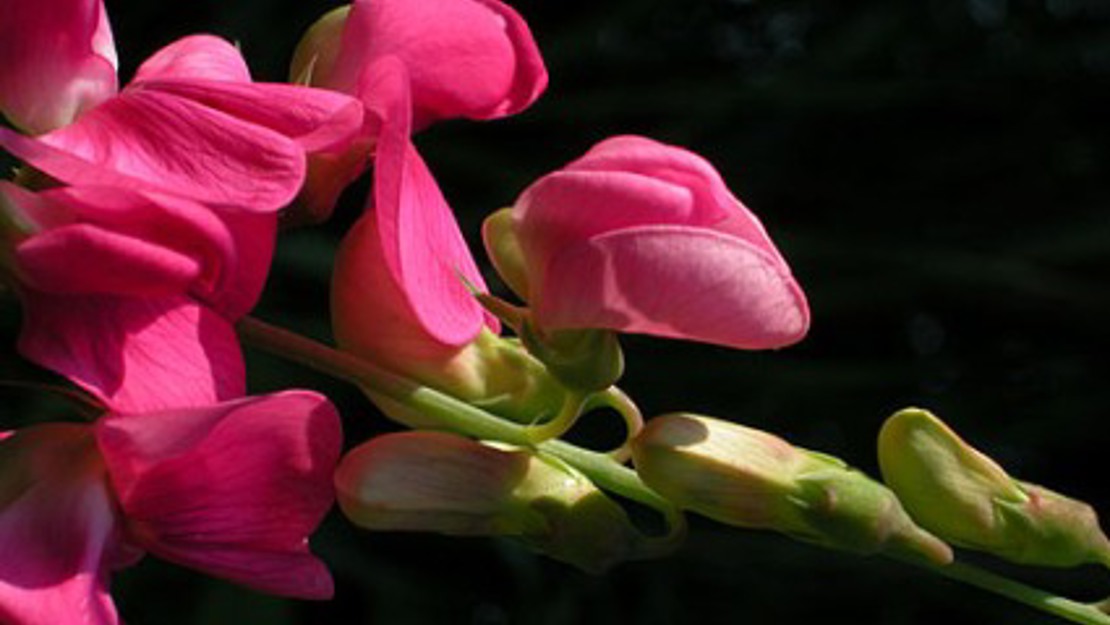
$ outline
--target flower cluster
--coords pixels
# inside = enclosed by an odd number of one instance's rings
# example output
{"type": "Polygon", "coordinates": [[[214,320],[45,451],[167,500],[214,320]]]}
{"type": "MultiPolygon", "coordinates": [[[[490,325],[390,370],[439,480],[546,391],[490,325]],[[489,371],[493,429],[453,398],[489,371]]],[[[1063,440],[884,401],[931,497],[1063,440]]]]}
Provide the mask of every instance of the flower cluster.
{"type": "Polygon", "coordinates": [[[735,197],[711,163],[685,149],[637,136],[611,137],[524,189],[510,207],[489,215],[481,234],[491,261],[517,301],[491,295],[442,191],[413,141],[415,134],[445,119],[489,120],[521,112],[539,98],[549,80],[538,48],[522,16],[498,0],[357,0],[322,17],[305,35],[293,56],[290,83],[255,83],[237,46],[209,34],[187,35],[150,56],[121,90],[111,29],[101,0],[0,0],[0,110],[12,126],[0,128],[0,146],[22,162],[13,179],[0,182],[0,277],[24,311],[17,348],[27,359],[71,381],[93,413],[0,432],[0,621],[29,625],[120,623],[108,591],[111,573],[148,554],[269,593],[322,600],[334,592],[329,569],[309,550],[309,538],[335,501],[350,521],[368,529],[513,536],[542,553],[590,571],[662,552],[682,535],[684,510],[737,526],[775,530],[811,543],[861,553],[888,553],[942,567],[954,558],[946,540],[1049,564],[1035,529],[1067,534],[1068,519],[1082,517],[1085,533],[1066,563],[1104,559],[1107,548],[1092,511],[1052,493],[1056,514],[1024,533],[1034,494],[986,462],[977,465],[1014,503],[1009,533],[970,522],[995,492],[985,488],[972,503],[951,493],[961,442],[950,437],[917,455],[904,453],[948,432],[931,422],[892,425],[884,437],[883,470],[894,491],[829,456],[797,448],[771,435],[707,417],[668,415],[644,424],[637,407],[615,385],[624,370],[619,335],[633,333],[747,349],[780,349],[802,339],[810,324],[804,291],[756,215],[735,197]],[[249,317],[263,291],[280,229],[325,222],[345,187],[365,174],[373,183],[364,208],[336,250],[330,309],[337,350],[273,328],[249,317]],[[249,395],[240,337],[358,384],[385,415],[416,430],[343,445],[339,414],[326,398],[307,389],[249,395]],[[608,456],[555,440],[598,405],[615,408],[626,420],[628,441],[608,456]],[[655,507],[668,523],[666,536],[644,536],[607,490],[655,507]],[[956,514],[936,520],[928,502],[947,498],[956,514]]]}

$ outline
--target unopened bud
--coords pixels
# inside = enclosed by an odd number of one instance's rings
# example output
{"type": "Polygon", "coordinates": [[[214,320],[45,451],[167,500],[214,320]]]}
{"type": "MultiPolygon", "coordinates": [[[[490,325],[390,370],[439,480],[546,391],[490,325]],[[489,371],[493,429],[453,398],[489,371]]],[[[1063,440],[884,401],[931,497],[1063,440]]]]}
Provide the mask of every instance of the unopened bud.
{"type": "Polygon", "coordinates": [[[991,553],[1018,563],[1063,567],[1098,562],[1110,565],[1110,542],[1100,528],[1096,514],[1089,505],[1038,486],[1013,479],[994,461],[969,445],[944,423],[928,411],[910,408],[900,411],[887,420],[879,434],[879,459],[883,476],[917,522],[954,544],[991,553]]]}
{"type": "Polygon", "coordinates": [[[368,529],[428,531],[452,535],[500,535],[516,537],[538,551],[591,572],[601,571],[630,555],[640,537],[622,508],[606,496],[581,473],[559,460],[525,449],[488,445],[450,434],[424,431],[384,435],[353,449],[341,462],[335,477],[339,505],[351,522],[368,529]]]}
{"type": "Polygon", "coordinates": [[[485,219],[482,226],[482,238],[490,258],[497,272],[509,287],[521,298],[526,298],[528,293],[527,273],[522,249],[512,227],[512,208],[504,208],[495,212],[485,219]]]}
{"type": "Polygon", "coordinates": [[[295,49],[290,69],[290,83],[318,87],[335,87],[331,83],[331,75],[341,48],[342,36],[350,9],[350,5],[344,5],[328,12],[314,23],[306,32],[295,49]]]}
{"type": "Polygon", "coordinates": [[[746,528],[775,530],[801,540],[859,553],[888,551],[941,564],[951,561],[952,553],[945,543],[913,524],[891,491],[835,458],[795,447],[772,434],[718,419],[688,414],[673,414],[651,419],[632,444],[634,464],[643,481],[676,505],[728,524],[746,528]]]}

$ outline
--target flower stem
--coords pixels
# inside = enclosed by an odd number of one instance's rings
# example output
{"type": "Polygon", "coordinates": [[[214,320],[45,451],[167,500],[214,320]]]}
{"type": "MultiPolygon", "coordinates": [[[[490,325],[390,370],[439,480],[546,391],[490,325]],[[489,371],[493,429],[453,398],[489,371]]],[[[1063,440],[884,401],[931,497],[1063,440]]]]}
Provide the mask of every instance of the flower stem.
{"type": "MultiPolygon", "coordinates": [[[[608,454],[585,449],[559,439],[553,439],[533,444],[531,427],[506,421],[460,400],[350,354],[327,346],[303,336],[247,316],[238,323],[238,331],[245,342],[270,353],[295,361],[324,373],[357,385],[370,395],[396,402],[419,413],[422,419],[444,429],[480,439],[494,439],[521,446],[530,446],[557,457],[579,469],[600,487],[657,510],[663,514],[668,526],[668,533],[653,540],[645,549],[645,555],[661,553],[673,548],[685,532],[685,522],[680,511],[645,485],[636,473],[608,454]]],[[[928,565],[915,561],[905,560],[940,575],[974,586],[1073,622],[1088,625],[1110,625],[1110,616],[1100,606],[1067,599],[959,561],[946,565],[928,565]]],[[[639,415],[630,402],[621,411],[632,429],[639,415]]],[[[611,396],[606,399],[620,406],[620,396],[611,396]]]]}
{"type": "Polygon", "coordinates": [[[340,351],[298,334],[246,316],[236,325],[240,335],[245,342],[270,353],[292,360],[329,375],[355,384],[372,396],[380,396],[419,412],[423,420],[437,424],[441,428],[479,439],[493,439],[525,447],[535,447],[574,465],[600,487],[660,511],[672,525],[677,518],[673,505],[646,486],[635,472],[604,454],[581,448],[561,440],[549,440],[534,445],[530,426],[506,421],[454,397],[421,384],[346,352],[340,351]]]}
{"type": "Polygon", "coordinates": [[[935,573],[993,593],[1057,616],[1072,622],[1088,625],[1110,625],[1110,615],[1100,609],[1098,605],[1071,600],[1002,576],[992,572],[958,561],[947,565],[926,565],[916,561],[904,560],[922,566],[935,573]]]}

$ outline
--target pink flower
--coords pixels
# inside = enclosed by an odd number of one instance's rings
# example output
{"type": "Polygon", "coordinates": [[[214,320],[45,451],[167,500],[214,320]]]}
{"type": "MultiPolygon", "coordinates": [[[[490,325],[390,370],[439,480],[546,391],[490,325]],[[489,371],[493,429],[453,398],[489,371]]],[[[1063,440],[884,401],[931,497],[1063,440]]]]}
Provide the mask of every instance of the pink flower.
{"type": "Polygon", "coordinates": [[[437,120],[451,118],[490,119],[515,114],[530,105],[547,86],[547,74],[540,54],[524,19],[510,7],[497,0],[355,0],[344,20],[329,19],[321,30],[310,34],[294,61],[294,74],[307,73],[314,85],[354,94],[366,101],[375,96],[367,70],[379,60],[394,55],[410,73],[414,126],[419,129],[437,120]]]}
{"type": "Polygon", "coordinates": [[[0,127],[0,144],[25,162],[55,179],[68,184],[110,186],[165,193],[246,212],[272,213],[292,201],[304,179],[306,152],[327,151],[355,139],[363,121],[360,103],[342,94],[289,85],[252,83],[246,66],[236,47],[213,36],[200,35],[181,39],[153,55],[140,68],[128,88],[88,110],[69,125],[32,139],[0,127]]]}
{"type": "Polygon", "coordinates": [[[14,0],[0,3],[0,59],[4,59],[4,68],[0,75],[0,111],[17,126],[31,133],[43,133],[68,124],[82,113],[114,95],[117,88],[116,70],[117,61],[111,32],[102,0],[47,0],[32,2],[14,0]]]}
{"type": "MultiPolygon", "coordinates": [[[[809,326],[809,311],[802,291],[758,219],[732,195],[712,165],[691,152],[640,137],[626,136],[604,140],[579,159],[532,184],[517,200],[511,212],[511,229],[523,259],[523,267],[495,258],[513,288],[530,303],[537,326],[547,330],[597,328],[700,341],[747,349],[780,347],[800,340],[809,326]]],[[[496,241],[486,243],[493,255],[496,241]]]]}
{"type": "Polygon", "coordinates": [[[309,392],[295,391],[198,408],[145,414],[110,413],[93,424],[52,424],[32,426],[0,439],[0,607],[0,622],[24,625],[110,625],[120,622],[107,591],[110,571],[134,562],[144,552],[266,592],[302,598],[329,598],[333,583],[325,565],[309,552],[307,539],[334,501],[332,476],[340,451],[341,433],[337,414],[325,398],[309,392]]]}
{"type": "Polygon", "coordinates": [[[377,62],[371,74],[379,79],[371,86],[375,95],[371,112],[374,119],[380,120],[373,190],[367,210],[347,234],[337,254],[332,284],[332,316],[337,342],[346,350],[372,358],[399,371],[410,371],[423,363],[446,362],[474,339],[485,325],[497,332],[497,320],[486,315],[466,286],[485,291],[484,283],[450,209],[431,174],[410,141],[412,109],[406,68],[394,57],[377,62]]]}
{"type": "Polygon", "coordinates": [[[243,395],[245,384],[242,358],[232,323],[252,308],[262,290],[272,254],[276,221],[273,215],[219,212],[182,198],[151,192],[138,192],[109,187],[63,187],[36,193],[0,181],[0,215],[22,226],[19,231],[10,231],[12,267],[25,312],[19,347],[29,359],[67,376],[118,410],[138,412],[176,407],[205,405],[243,395]]]}

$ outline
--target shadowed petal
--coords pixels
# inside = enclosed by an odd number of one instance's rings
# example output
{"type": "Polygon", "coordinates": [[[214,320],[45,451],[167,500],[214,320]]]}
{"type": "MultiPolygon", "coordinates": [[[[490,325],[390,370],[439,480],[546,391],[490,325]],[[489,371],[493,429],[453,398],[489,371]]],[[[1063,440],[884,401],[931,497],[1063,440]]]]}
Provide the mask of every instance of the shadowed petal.
{"type": "Polygon", "coordinates": [[[115,410],[134,412],[202,405],[241,396],[244,392],[245,372],[237,337],[229,322],[212,310],[184,296],[145,298],[52,295],[28,288],[21,291],[24,309],[24,321],[18,348],[28,359],[68,377],[103,400],[115,410]]]}
{"type": "Polygon", "coordinates": [[[107,590],[107,573],[118,532],[114,510],[89,430],[86,426],[53,424],[26,428],[0,440],[0,614],[0,622],[24,625],[113,625],[119,622],[107,590]]]}
{"type": "Polygon", "coordinates": [[[269,592],[304,598],[328,598],[332,593],[332,580],[325,566],[308,551],[308,537],[334,501],[332,477],[341,447],[341,432],[337,412],[321,395],[302,391],[293,391],[263,397],[249,398],[208,407],[140,415],[113,415],[96,422],[97,439],[135,541],[160,557],[269,592]]]}
{"type": "Polygon", "coordinates": [[[809,311],[801,290],[783,265],[749,242],[726,234],[683,226],[642,226],[600,235],[554,255],[543,278],[542,299],[534,303],[537,318],[544,328],[599,328],[708,342],[744,349],[778,348],[800,340],[808,328],[809,311]]]}
{"type": "Polygon", "coordinates": [[[102,0],[44,0],[40,1],[8,1],[0,5],[0,56],[4,65],[0,78],[0,111],[17,126],[33,134],[46,132],[70,123],[82,113],[116,94],[117,86],[116,70],[117,60],[111,32],[102,0]]]}

